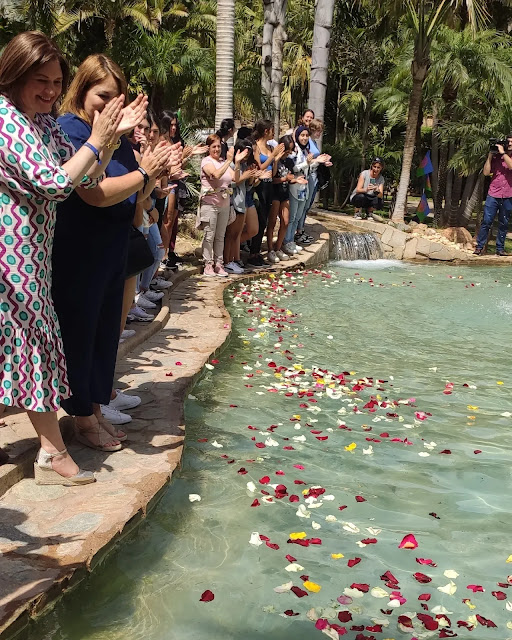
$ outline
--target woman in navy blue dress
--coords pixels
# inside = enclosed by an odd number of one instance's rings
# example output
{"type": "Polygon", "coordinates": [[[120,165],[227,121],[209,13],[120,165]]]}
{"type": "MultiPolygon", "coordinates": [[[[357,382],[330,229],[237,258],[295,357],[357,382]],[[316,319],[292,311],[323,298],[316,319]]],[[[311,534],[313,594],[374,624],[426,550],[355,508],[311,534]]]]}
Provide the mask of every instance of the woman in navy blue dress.
{"type": "MultiPolygon", "coordinates": [[[[85,445],[104,451],[115,451],[121,448],[120,441],[126,439],[126,434],[117,430],[102,417],[100,405],[110,403],[118,343],[129,236],[137,201],[151,193],[157,178],[167,166],[171,152],[169,145],[164,144],[145,154],[139,166],[131,146],[123,134],[132,129],[145,115],[147,99],[140,97],[125,109],[115,137],[108,146],[114,153],[105,170],[105,178],[96,188],[88,191],[77,189],[70,199],[58,207],[53,256],[53,296],[60,323],[72,396],[62,404],[65,410],[74,417],[77,439],[85,445]]],[[[98,54],[87,57],[80,67],[63,102],[60,124],[78,150],[88,138],[95,111],[101,111],[113,98],[126,93],[126,81],[120,68],[106,56],[98,54]]]]}

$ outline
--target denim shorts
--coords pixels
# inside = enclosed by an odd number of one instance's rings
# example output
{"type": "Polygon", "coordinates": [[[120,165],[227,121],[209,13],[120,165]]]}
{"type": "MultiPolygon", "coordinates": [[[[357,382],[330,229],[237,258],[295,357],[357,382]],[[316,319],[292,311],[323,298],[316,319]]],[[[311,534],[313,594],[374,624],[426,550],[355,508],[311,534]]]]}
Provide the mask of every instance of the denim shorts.
{"type": "Polygon", "coordinates": [[[255,207],[255,204],[253,196],[253,190],[251,189],[251,190],[246,192],[246,206],[247,208],[251,207],[255,207]]]}

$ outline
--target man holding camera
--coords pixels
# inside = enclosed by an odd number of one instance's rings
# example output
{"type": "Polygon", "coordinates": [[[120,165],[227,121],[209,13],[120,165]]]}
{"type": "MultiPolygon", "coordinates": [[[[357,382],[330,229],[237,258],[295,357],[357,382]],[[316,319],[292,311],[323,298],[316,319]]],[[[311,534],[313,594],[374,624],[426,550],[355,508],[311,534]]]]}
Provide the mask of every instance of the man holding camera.
{"type": "Polygon", "coordinates": [[[492,175],[487,197],[485,202],[483,218],[477,238],[476,243],[475,255],[483,255],[493,221],[497,213],[499,225],[496,241],[496,256],[506,256],[505,249],[505,241],[512,209],[512,134],[507,137],[506,141],[498,141],[492,146],[482,172],[485,176],[492,175]]]}

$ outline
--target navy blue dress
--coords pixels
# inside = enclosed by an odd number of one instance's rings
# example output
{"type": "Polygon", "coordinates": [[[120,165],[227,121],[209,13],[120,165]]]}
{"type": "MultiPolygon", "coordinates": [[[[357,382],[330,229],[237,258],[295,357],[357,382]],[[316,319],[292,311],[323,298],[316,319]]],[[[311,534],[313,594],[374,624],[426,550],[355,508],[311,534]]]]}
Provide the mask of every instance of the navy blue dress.
{"type": "MultiPolygon", "coordinates": [[[[69,381],[72,397],[62,402],[62,406],[70,415],[87,416],[93,414],[93,403],[108,404],[111,396],[120,330],[129,234],[135,211],[137,193],[113,206],[101,208],[85,204],[76,191],[58,207],[53,250],[53,275],[52,294],[61,329],[69,381]]],[[[119,177],[136,170],[138,166],[130,143],[123,137],[104,173],[106,177],[119,177]]],[[[57,119],[78,151],[90,135],[92,127],[75,115],[67,114],[57,119]]]]}

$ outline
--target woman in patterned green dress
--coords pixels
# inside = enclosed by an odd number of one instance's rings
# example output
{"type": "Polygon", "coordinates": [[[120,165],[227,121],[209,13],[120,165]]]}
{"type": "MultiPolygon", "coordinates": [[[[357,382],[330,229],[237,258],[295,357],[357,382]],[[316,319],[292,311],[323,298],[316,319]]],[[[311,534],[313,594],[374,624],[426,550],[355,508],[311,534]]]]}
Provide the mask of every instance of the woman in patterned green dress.
{"type": "Polygon", "coordinates": [[[57,202],[66,199],[77,185],[95,186],[103,173],[101,162],[108,163],[112,153],[105,148],[114,135],[122,116],[124,96],[112,100],[101,114],[97,114],[88,143],[75,153],[70,141],[50,114],[68,79],[68,67],[58,48],[40,32],[26,32],[15,37],[5,48],[0,58],[0,404],[25,409],[42,443],[35,465],[36,483],[73,485],[94,482],[92,472],[81,471],[67,452],[62,440],[56,414],[62,399],[70,396],[59,327],[51,296],[51,257],[57,202]]]}

